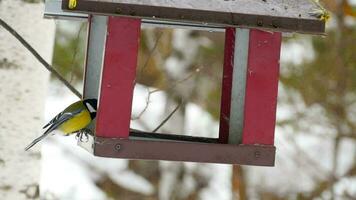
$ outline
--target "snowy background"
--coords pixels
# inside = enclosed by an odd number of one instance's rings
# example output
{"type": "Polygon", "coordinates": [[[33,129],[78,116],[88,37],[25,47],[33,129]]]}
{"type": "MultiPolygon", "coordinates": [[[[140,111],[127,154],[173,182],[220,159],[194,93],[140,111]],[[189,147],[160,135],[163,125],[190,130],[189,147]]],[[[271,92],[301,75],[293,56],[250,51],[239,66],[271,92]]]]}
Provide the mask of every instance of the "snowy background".
{"type": "MultiPolygon", "coordinates": [[[[6,199],[13,199],[9,193],[16,192],[22,197],[25,192],[15,186],[17,182],[29,188],[37,188],[36,176],[40,172],[40,199],[89,200],[122,199],[201,199],[205,200],[256,199],[268,200],[291,199],[356,199],[356,1],[349,1],[324,0],[323,4],[332,12],[332,17],[327,26],[327,36],[317,36],[285,34],[283,40],[281,56],[281,72],[279,86],[276,129],[275,133],[276,159],[276,167],[266,167],[155,161],[137,161],[94,157],[77,145],[74,136],[65,137],[57,135],[49,137],[31,149],[31,153],[26,154],[18,147],[30,142],[31,134],[41,135],[40,126],[49,120],[68,105],[78,99],[53,77],[48,84],[28,85],[7,85],[14,82],[4,78],[0,90],[3,96],[0,111],[14,109],[12,102],[26,102],[26,114],[20,123],[15,114],[24,110],[15,110],[5,117],[13,124],[22,124],[31,126],[25,137],[17,137],[27,131],[19,131],[0,129],[0,138],[11,138],[17,145],[11,142],[4,142],[4,146],[0,147],[0,176],[8,178],[0,181],[0,194],[6,199]],[[17,94],[15,89],[21,90],[22,86],[30,86],[32,98],[21,98],[17,95],[9,96],[6,92],[17,94]],[[4,168],[33,175],[29,178],[17,180],[12,174],[6,174],[4,168]],[[44,117],[39,115],[37,109],[41,110],[45,99],[44,117]],[[36,168],[38,159],[41,163],[41,169],[36,168]],[[35,98],[39,101],[30,101],[35,98]]],[[[182,98],[184,103],[170,121],[162,127],[161,131],[167,133],[186,133],[197,136],[216,137],[218,133],[220,105],[224,33],[183,29],[171,29],[145,28],[142,32],[132,113],[131,127],[144,130],[153,130],[182,98]],[[149,95],[148,91],[158,90],[149,95]]],[[[83,65],[87,24],[76,21],[56,21],[56,35],[53,58],[53,66],[81,92],[82,88],[83,65]]],[[[33,33],[31,28],[25,28],[32,23],[41,26],[46,34],[54,35],[49,31],[55,24],[41,25],[37,22],[43,19],[38,13],[44,9],[38,5],[21,1],[1,0],[0,5],[0,17],[5,19],[22,33],[31,30],[24,36],[50,61],[48,48],[52,48],[51,37],[33,33]],[[5,14],[17,8],[27,9],[32,17],[15,18],[13,14],[5,14]],[[26,22],[31,18],[38,21],[26,22]],[[23,25],[15,21],[20,20],[23,25]]],[[[0,75],[9,79],[8,73],[15,74],[18,80],[34,83],[25,78],[34,77],[43,78],[43,82],[47,81],[44,71],[26,70],[21,71],[21,68],[41,67],[18,43],[7,38],[12,38],[0,28],[0,52],[0,75]],[[13,62],[22,67],[16,68],[6,67],[13,62]]]]}

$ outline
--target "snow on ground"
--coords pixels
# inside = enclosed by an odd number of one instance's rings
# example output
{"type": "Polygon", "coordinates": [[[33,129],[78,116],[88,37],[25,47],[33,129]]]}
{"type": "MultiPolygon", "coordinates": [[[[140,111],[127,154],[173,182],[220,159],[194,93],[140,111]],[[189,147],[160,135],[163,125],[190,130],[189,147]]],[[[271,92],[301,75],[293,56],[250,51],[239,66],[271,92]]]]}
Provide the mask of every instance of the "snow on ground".
{"type": "MultiPolygon", "coordinates": [[[[296,132],[292,126],[276,127],[275,147],[277,147],[275,167],[256,167],[248,166],[244,167],[249,185],[248,191],[252,198],[256,188],[260,188],[285,194],[310,190],[314,185],[316,180],[325,180],[332,168],[333,136],[335,130],[328,126],[328,122],[322,109],[318,106],[306,107],[296,93],[293,98],[295,102],[293,105],[283,102],[287,91],[280,84],[279,101],[277,111],[277,121],[289,119],[298,121],[298,125],[301,129],[296,132]],[[294,119],[300,112],[307,117],[304,119],[294,119]],[[318,119],[315,123],[312,119],[318,119]]],[[[116,183],[131,190],[134,190],[143,194],[149,194],[153,193],[153,187],[148,181],[127,169],[127,161],[120,159],[97,158],[91,155],[76,145],[75,137],[68,137],[54,136],[52,140],[48,139],[42,143],[42,171],[41,188],[42,195],[58,197],[60,199],[79,199],[83,198],[97,200],[106,199],[105,195],[93,184],[93,180],[99,179],[98,173],[108,173],[116,183]],[[84,166],[89,163],[95,167],[97,172],[90,171],[84,166]],[[130,182],[129,186],[122,184],[130,182]]],[[[209,184],[201,193],[201,199],[231,199],[231,165],[184,163],[188,176],[184,178],[185,187],[181,190],[187,193],[198,184],[188,175],[199,167],[199,173],[209,178],[209,184]]],[[[218,123],[200,107],[194,104],[188,104],[186,108],[185,131],[192,135],[217,136],[218,128],[218,123]]],[[[132,128],[151,130],[156,127],[166,114],[164,107],[167,98],[164,92],[157,92],[151,95],[149,106],[144,114],[138,119],[131,122],[132,128]]],[[[67,89],[54,82],[51,86],[46,106],[46,117],[47,121],[69,104],[77,100],[67,89]]],[[[312,59],[313,55],[308,42],[302,41],[282,46],[282,62],[291,61],[298,65],[296,58],[312,59]]],[[[355,157],[356,146],[354,141],[343,140],[341,147],[341,154],[339,161],[338,174],[343,174],[349,167],[352,161],[351,157],[355,157]]],[[[176,163],[172,162],[160,162],[163,176],[160,185],[162,190],[171,190],[171,183],[175,181],[176,163]]],[[[144,108],[146,104],[148,89],[142,85],[137,85],[134,92],[133,107],[133,117],[137,116],[144,108]]],[[[352,194],[356,193],[356,178],[343,178],[336,187],[340,194],[344,190],[349,190],[352,194]]],[[[288,69],[281,67],[281,73],[288,73],[288,69]]]]}
{"type": "MultiPolygon", "coordinates": [[[[97,200],[106,199],[105,194],[96,187],[93,181],[100,177],[95,174],[108,173],[116,183],[131,190],[145,194],[152,194],[154,188],[148,181],[131,171],[127,169],[127,161],[122,159],[111,159],[94,157],[78,146],[74,137],[54,136],[42,142],[42,169],[41,188],[42,195],[49,197],[53,196],[62,199],[79,199],[83,198],[97,200]],[[96,172],[89,170],[86,166],[88,162],[96,168],[96,172]]],[[[244,167],[250,185],[249,192],[253,194],[254,189],[263,187],[265,190],[278,191],[285,194],[291,191],[307,191],[314,186],[314,181],[326,179],[324,174],[328,174],[332,168],[331,164],[333,143],[329,137],[321,137],[314,133],[332,134],[332,130],[322,124],[312,124],[310,132],[296,132],[290,127],[277,127],[275,143],[277,150],[275,167],[244,167]],[[315,167],[320,164],[320,168],[315,167]]],[[[231,199],[231,175],[232,171],[230,165],[184,163],[186,170],[191,172],[199,167],[199,173],[209,178],[209,185],[201,193],[201,199],[231,199]]],[[[193,104],[188,104],[185,130],[194,135],[204,132],[209,134],[204,136],[216,136],[218,129],[218,122],[214,121],[202,108],[193,104]]],[[[78,99],[69,93],[66,88],[58,86],[56,82],[51,85],[50,95],[47,99],[46,110],[46,121],[70,104],[78,99]]],[[[151,96],[150,104],[146,112],[142,115],[141,120],[145,121],[149,129],[153,129],[163,119],[166,96],[162,91],[151,96]]],[[[324,115],[319,107],[307,108],[302,103],[292,108],[279,104],[277,116],[279,120],[291,118],[298,112],[302,112],[312,117],[324,115]]],[[[161,190],[170,190],[171,185],[175,180],[176,162],[161,162],[162,175],[161,184],[161,190]]],[[[356,149],[354,141],[345,141],[341,144],[343,154],[339,161],[339,174],[345,173],[351,163],[350,156],[356,149]]],[[[144,108],[147,96],[147,89],[143,86],[138,85],[135,90],[133,115],[137,115],[144,108]]],[[[339,191],[348,190],[356,192],[355,179],[345,178],[336,187],[339,191]]],[[[187,193],[197,185],[190,175],[183,179],[186,186],[182,189],[187,193]]],[[[138,121],[133,121],[132,125],[137,128],[143,128],[138,121]]],[[[310,126],[310,122],[300,120],[301,126],[310,126]]],[[[283,98],[284,88],[280,86],[281,98],[283,98]]]]}
{"type": "MultiPolygon", "coordinates": [[[[148,181],[131,171],[127,169],[127,161],[122,159],[111,159],[94,157],[81,148],[76,145],[76,140],[74,136],[63,137],[65,136],[54,135],[39,144],[37,147],[42,145],[42,166],[41,189],[42,195],[49,199],[53,197],[61,199],[67,199],[78,200],[84,197],[89,200],[95,200],[106,199],[105,194],[96,187],[92,180],[98,179],[97,173],[109,173],[110,177],[118,184],[131,190],[145,194],[152,194],[154,188],[148,181]],[[87,163],[93,165],[97,171],[88,170],[87,163]]],[[[229,165],[204,164],[199,167],[204,176],[209,176],[212,180],[209,185],[202,193],[202,199],[231,199],[231,185],[230,181],[231,169],[229,165]]],[[[187,109],[188,118],[186,121],[187,125],[186,130],[192,133],[199,133],[204,132],[212,136],[216,135],[218,128],[218,123],[213,120],[202,108],[192,104],[188,104],[187,109]]],[[[50,94],[47,99],[45,120],[49,120],[68,105],[77,100],[65,87],[59,86],[57,82],[52,82],[50,89],[50,94]]],[[[166,95],[162,92],[158,92],[151,96],[150,104],[146,112],[139,119],[144,121],[149,125],[149,129],[155,128],[159,123],[164,115],[164,107],[166,99],[166,95]]],[[[147,95],[147,89],[143,86],[138,85],[135,89],[133,112],[133,116],[138,115],[145,106],[147,95]]],[[[168,183],[173,181],[170,177],[174,177],[174,171],[169,171],[164,178],[163,176],[161,185],[171,185],[168,183]]],[[[197,167],[197,163],[185,163],[185,167],[192,170],[197,167]]],[[[187,177],[186,183],[188,187],[195,185],[191,177],[187,177]]],[[[143,128],[137,120],[132,122],[133,128],[143,128]]],[[[162,162],[162,165],[175,165],[175,162],[162,162]]]]}

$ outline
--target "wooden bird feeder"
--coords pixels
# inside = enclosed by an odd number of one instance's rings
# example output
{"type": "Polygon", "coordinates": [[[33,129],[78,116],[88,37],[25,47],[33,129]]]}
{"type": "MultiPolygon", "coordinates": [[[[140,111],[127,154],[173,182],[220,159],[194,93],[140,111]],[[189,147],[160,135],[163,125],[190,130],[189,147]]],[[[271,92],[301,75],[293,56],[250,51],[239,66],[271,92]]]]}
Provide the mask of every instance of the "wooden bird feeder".
{"type": "Polygon", "coordinates": [[[308,13],[319,8],[309,0],[292,0],[288,1],[272,0],[210,0],[184,0],[176,1],[154,0],[78,0],[75,7],[69,8],[69,0],[62,0],[61,14],[47,14],[52,16],[69,15],[81,18],[88,16],[89,23],[84,92],[85,98],[99,98],[99,106],[95,128],[95,137],[85,144],[94,155],[103,157],[137,159],[183,161],[221,163],[268,166],[273,166],[275,159],[274,133],[275,127],[281,41],[282,32],[292,32],[316,34],[323,34],[325,30],[325,22],[308,13]],[[219,138],[205,138],[130,131],[130,120],[141,25],[152,24],[158,26],[169,26],[174,28],[185,27],[196,29],[219,29],[225,31],[225,42],[219,138]]]}

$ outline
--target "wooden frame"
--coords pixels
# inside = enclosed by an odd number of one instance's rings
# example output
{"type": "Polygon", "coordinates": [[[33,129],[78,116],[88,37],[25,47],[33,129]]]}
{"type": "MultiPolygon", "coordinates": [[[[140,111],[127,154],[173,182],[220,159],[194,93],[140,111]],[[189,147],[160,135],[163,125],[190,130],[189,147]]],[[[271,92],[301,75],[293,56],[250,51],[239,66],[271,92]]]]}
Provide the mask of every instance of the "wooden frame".
{"type": "Polygon", "coordinates": [[[105,51],[103,64],[99,102],[100,109],[97,112],[96,135],[102,137],[113,137],[128,138],[130,125],[133,91],[135,82],[138,51],[141,23],[140,19],[109,17],[108,22],[105,51]]]}
{"type": "Polygon", "coordinates": [[[283,31],[318,34],[324,34],[325,30],[325,22],[310,14],[310,13],[319,8],[316,4],[309,0],[282,1],[278,0],[258,1],[236,0],[232,1],[213,1],[208,3],[204,0],[197,0],[193,1],[187,0],[176,1],[168,3],[164,0],[147,0],[143,1],[139,0],[78,0],[76,8],[68,8],[68,0],[63,0],[62,9],[66,11],[105,15],[114,16],[126,16],[153,19],[151,18],[167,21],[175,21],[204,25],[232,26],[237,27],[270,29],[274,31],[283,31]]]}
{"type": "Polygon", "coordinates": [[[274,166],[275,156],[275,146],[259,145],[242,145],[222,144],[200,143],[169,141],[154,141],[131,139],[109,138],[96,137],[94,144],[94,155],[103,157],[116,158],[136,159],[155,160],[185,161],[194,162],[220,163],[231,164],[257,165],[262,166],[274,166]]]}
{"type": "Polygon", "coordinates": [[[275,116],[275,108],[277,95],[279,59],[279,50],[281,42],[281,34],[255,30],[227,28],[226,32],[223,87],[221,109],[221,124],[219,132],[219,138],[203,138],[178,135],[158,134],[129,130],[131,107],[138,49],[141,20],[127,18],[98,16],[93,15],[90,19],[84,97],[99,98],[99,107],[96,125],[96,136],[85,142],[79,141],[80,145],[85,147],[96,156],[137,159],[156,159],[165,160],[222,163],[273,166],[275,157],[275,148],[273,144],[275,116]],[[258,95],[261,91],[267,98],[268,102],[264,102],[255,92],[247,90],[256,90],[258,95]],[[273,125],[272,129],[260,130],[265,124],[273,125]],[[245,103],[246,98],[253,102],[249,108],[245,103]],[[257,112],[254,104],[264,104],[258,107],[257,112]],[[98,77],[98,72],[101,72],[101,83],[98,77]],[[236,113],[235,109],[245,108],[236,113]],[[98,93],[99,84],[101,84],[99,97],[98,93]],[[104,55],[100,54],[105,47],[104,55]],[[248,114],[248,112],[256,112],[256,114],[248,114]],[[272,105],[265,108],[265,104],[272,105]]]}
{"type": "Polygon", "coordinates": [[[281,49],[281,32],[295,32],[317,34],[325,34],[325,22],[310,14],[320,8],[310,0],[282,1],[278,0],[256,1],[241,0],[227,1],[183,0],[179,1],[151,0],[79,0],[74,8],[68,8],[68,0],[58,1],[46,3],[45,16],[84,19],[89,19],[88,44],[85,77],[84,98],[99,98],[99,106],[97,119],[90,127],[97,133],[86,142],[79,141],[80,145],[97,156],[117,158],[204,162],[270,166],[274,165],[275,156],[274,135],[278,86],[280,47],[281,49]],[[130,129],[131,108],[141,25],[177,28],[190,28],[204,30],[225,31],[225,51],[222,88],[219,138],[208,138],[179,135],[149,133],[130,129]]]}
{"type": "Polygon", "coordinates": [[[89,127],[95,132],[95,136],[90,136],[87,141],[78,141],[78,144],[97,156],[116,158],[203,162],[270,166],[274,166],[275,158],[274,135],[278,87],[279,65],[282,32],[293,32],[317,34],[325,34],[325,21],[310,14],[319,9],[318,5],[309,0],[283,1],[279,0],[255,1],[241,0],[227,1],[183,0],[177,1],[155,0],[78,0],[75,8],[69,8],[68,0],[46,1],[45,17],[89,20],[87,52],[84,83],[84,98],[95,98],[99,100],[97,119],[89,127]],[[188,28],[211,31],[225,31],[225,51],[223,75],[219,134],[219,138],[209,138],[180,135],[150,133],[130,129],[131,109],[141,25],[175,28],[188,28]]]}

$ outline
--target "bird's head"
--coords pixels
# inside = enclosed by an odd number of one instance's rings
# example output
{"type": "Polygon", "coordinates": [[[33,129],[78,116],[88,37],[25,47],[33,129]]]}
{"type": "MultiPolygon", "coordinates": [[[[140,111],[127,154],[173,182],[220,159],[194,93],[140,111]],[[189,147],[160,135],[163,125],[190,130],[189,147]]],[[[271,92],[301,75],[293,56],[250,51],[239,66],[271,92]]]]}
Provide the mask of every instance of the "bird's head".
{"type": "Polygon", "coordinates": [[[97,99],[85,99],[84,98],[83,103],[87,109],[90,113],[91,118],[94,119],[96,117],[97,109],[97,99]]]}

